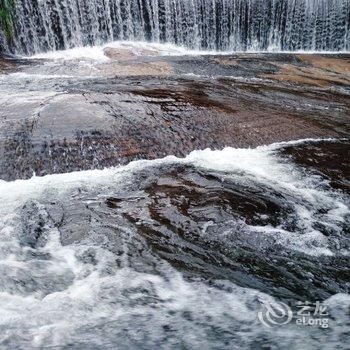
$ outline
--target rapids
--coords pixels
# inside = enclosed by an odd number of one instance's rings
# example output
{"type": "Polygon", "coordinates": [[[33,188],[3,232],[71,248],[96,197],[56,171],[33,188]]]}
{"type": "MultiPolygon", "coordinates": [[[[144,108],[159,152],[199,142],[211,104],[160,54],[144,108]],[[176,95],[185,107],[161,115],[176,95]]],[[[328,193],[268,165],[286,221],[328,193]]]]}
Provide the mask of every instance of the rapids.
{"type": "Polygon", "coordinates": [[[183,159],[172,157],[150,161],[137,161],[123,167],[48,176],[0,183],[0,236],[0,346],[14,349],[52,347],[79,349],[111,348],[118,343],[118,349],[175,349],[182,348],[201,349],[250,349],[268,345],[272,348],[305,349],[341,348],[347,341],[348,309],[350,302],[348,293],[349,245],[347,229],[349,222],[349,199],[347,191],[332,189],[328,165],[336,152],[349,146],[347,141],[308,140],[248,149],[227,148],[221,151],[195,151],[183,159]],[[260,324],[256,316],[263,300],[272,303],[282,300],[291,303],[304,299],[325,301],[330,317],[330,328],[302,327],[291,324],[270,329],[260,324]],[[307,169],[292,162],[291,157],[306,151],[312,146],[316,166],[307,169]],[[317,159],[324,160],[322,168],[317,168],[317,159]]]}
{"type": "Polygon", "coordinates": [[[1,56],[0,67],[0,348],[15,350],[44,348],[73,349],[229,349],[348,349],[350,320],[350,232],[349,101],[350,63],[349,54],[313,55],[283,53],[213,54],[212,50],[258,51],[349,51],[349,0],[17,0],[13,40],[0,34],[1,51],[30,57],[1,56]],[[297,324],[297,302],[322,303],[327,312],[327,326],[297,324]],[[295,315],[277,326],[264,326],[260,316],[266,305],[278,311],[286,304],[295,315]]]}

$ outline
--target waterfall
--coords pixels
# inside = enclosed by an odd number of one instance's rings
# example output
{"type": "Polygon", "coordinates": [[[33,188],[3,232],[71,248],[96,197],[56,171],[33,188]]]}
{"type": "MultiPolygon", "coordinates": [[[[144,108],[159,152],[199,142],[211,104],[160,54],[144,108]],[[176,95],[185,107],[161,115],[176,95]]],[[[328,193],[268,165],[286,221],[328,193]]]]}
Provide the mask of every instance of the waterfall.
{"type": "Polygon", "coordinates": [[[350,0],[17,0],[14,22],[14,34],[12,39],[7,39],[0,33],[0,46],[4,52],[8,46],[12,52],[20,54],[30,54],[79,46],[96,45],[115,40],[136,40],[173,43],[195,49],[242,51],[252,50],[256,51],[277,50],[346,51],[350,49],[350,0]]]}

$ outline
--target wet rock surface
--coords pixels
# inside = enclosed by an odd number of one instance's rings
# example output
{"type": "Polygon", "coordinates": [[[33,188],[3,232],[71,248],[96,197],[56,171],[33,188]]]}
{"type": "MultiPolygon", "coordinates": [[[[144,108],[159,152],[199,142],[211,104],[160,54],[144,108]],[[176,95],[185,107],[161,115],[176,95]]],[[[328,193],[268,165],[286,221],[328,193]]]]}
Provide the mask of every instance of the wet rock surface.
{"type": "Polygon", "coordinates": [[[350,168],[349,164],[350,154],[350,143],[349,139],[344,139],[339,142],[332,142],[322,141],[315,144],[310,144],[306,147],[302,145],[284,149],[282,153],[285,155],[289,156],[292,161],[304,167],[306,167],[311,171],[327,179],[331,187],[350,194],[350,185],[349,181],[350,177],[350,168]]]}
{"type": "MultiPolygon", "coordinates": [[[[60,234],[60,240],[63,245],[82,244],[89,240],[115,254],[117,264],[122,264],[121,257],[126,253],[130,265],[141,273],[154,273],[156,268],[149,259],[148,253],[167,262],[189,279],[200,278],[210,285],[212,281],[225,280],[241,287],[255,289],[291,303],[297,300],[324,300],[337,293],[349,293],[350,264],[345,252],[350,248],[348,214],[342,220],[334,214],[339,201],[349,204],[349,197],[338,189],[334,192],[333,182],[346,184],[350,165],[339,159],[339,150],[348,150],[348,142],[327,141],[286,146],[276,152],[282,164],[287,164],[291,156],[302,165],[304,157],[299,160],[301,154],[311,151],[314,164],[300,168],[302,179],[315,175],[315,185],[300,183],[289,189],[286,182],[272,182],[244,171],[218,171],[181,164],[166,164],[136,172],[120,187],[107,184],[99,190],[88,190],[80,186],[66,199],[41,200],[40,205],[28,201],[21,209],[26,236],[22,244],[36,246],[41,245],[45,232],[54,227],[60,234]]],[[[78,258],[86,263],[97,264],[94,251],[90,249],[78,258]]]]}
{"type": "Polygon", "coordinates": [[[143,52],[137,55],[111,48],[106,51],[111,59],[107,62],[97,62],[34,60],[25,62],[2,58],[2,66],[10,67],[18,73],[1,76],[0,87],[1,122],[0,131],[1,156],[0,177],[5,180],[30,177],[34,174],[41,175],[107,167],[127,163],[131,160],[157,158],[170,154],[182,156],[195,149],[213,148],[218,149],[228,146],[249,147],[281,141],[313,137],[347,137],[349,132],[349,55],[243,54],[239,55],[162,57],[151,52],[143,52]]]}
{"type": "Polygon", "coordinates": [[[233,344],[243,349],[262,348],[333,348],[345,349],[348,342],[350,276],[349,253],[349,115],[348,56],[250,55],[160,57],[152,53],[115,52],[111,48],[108,61],[68,60],[28,60],[23,63],[6,59],[7,73],[0,76],[0,177],[5,180],[28,179],[23,181],[0,181],[0,312],[0,346],[7,348],[59,347],[102,349],[118,346],[122,349],[232,348],[233,344]],[[257,315],[263,302],[286,302],[296,314],[298,301],[324,302],[329,312],[329,328],[298,326],[293,322],[271,328],[263,326],[257,315]],[[124,167],[86,171],[128,163],[132,160],[159,158],[170,154],[187,157],[133,162],[124,167]],[[332,139],[302,141],[252,148],[260,145],[309,137],[332,139]],[[191,152],[209,147],[219,150],[191,152]],[[30,178],[35,175],[56,174],[30,178]]]}

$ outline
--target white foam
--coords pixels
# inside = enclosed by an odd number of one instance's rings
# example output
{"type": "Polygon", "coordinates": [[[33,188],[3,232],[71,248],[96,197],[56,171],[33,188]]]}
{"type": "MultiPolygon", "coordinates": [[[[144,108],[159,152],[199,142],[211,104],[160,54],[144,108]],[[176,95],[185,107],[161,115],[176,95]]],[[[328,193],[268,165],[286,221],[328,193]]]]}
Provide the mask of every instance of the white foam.
{"type": "Polygon", "coordinates": [[[73,78],[76,77],[72,75],[58,74],[34,74],[22,72],[15,72],[17,73],[12,73],[0,78],[5,78],[7,81],[7,78],[13,79],[13,78],[23,80],[29,79],[33,80],[60,79],[60,78],[65,79],[73,78]]]}
{"type": "Polygon", "coordinates": [[[204,54],[204,52],[188,50],[186,48],[170,44],[124,41],[115,41],[103,45],[97,46],[78,47],[70,49],[54,51],[34,55],[29,57],[31,59],[60,60],[90,60],[100,62],[107,62],[111,60],[103,53],[106,48],[124,49],[123,50],[127,49],[135,55],[144,55],[145,50],[152,54],[163,55],[185,55],[204,54]]]}
{"type": "Polygon", "coordinates": [[[297,51],[284,51],[277,47],[268,47],[266,51],[260,51],[253,48],[245,51],[219,51],[198,49],[198,50],[186,48],[186,47],[168,43],[147,42],[139,41],[114,41],[102,45],[77,47],[69,49],[53,51],[37,54],[27,58],[34,59],[57,60],[89,60],[101,62],[107,62],[110,60],[104,53],[104,49],[108,47],[113,48],[127,49],[136,55],[147,55],[147,51],[152,52],[157,55],[170,56],[187,56],[210,55],[222,55],[245,54],[283,53],[288,54],[327,54],[331,55],[336,54],[346,54],[349,52],[343,51],[339,52],[323,51],[305,51],[301,50],[297,51]]]}
{"type": "MultiPolygon", "coordinates": [[[[223,172],[225,177],[230,177],[239,183],[248,183],[252,181],[266,188],[273,188],[290,200],[303,235],[287,232],[282,227],[255,227],[254,230],[265,234],[269,234],[279,238],[280,243],[291,248],[313,255],[332,255],[329,245],[329,239],[313,228],[315,223],[319,222],[338,231],[350,211],[348,207],[339,196],[320,188],[320,179],[305,174],[292,165],[281,161],[275,154],[276,149],[293,144],[292,142],[264,146],[253,149],[236,149],[228,147],[220,151],[205,150],[192,152],[185,158],[178,158],[171,156],[162,159],[147,161],[135,161],[126,166],[102,170],[83,171],[66,174],[49,175],[42,177],[35,177],[29,180],[19,180],[11,182],[0,182],[0,197],[4,199],[0,204],[0,213],[11,213],[29,199],[40,200],[41,197],[62,195],[77,187],[86,189],[87,191],[110,186],[120,186],[132,181],[132,175],[147,167],[156,167],[162,164],[182,163],[209,170],[223,172]],[[321,216],[316,213],[320,209],[326,209],[327,213],[321,216]]],[[[295,145],[304,142],[299,140],[294,142],[295,145]]]]}
{"type": "MultiPolygon", "coordinates": [[[[188,347],[207,348],[212,339],[208,343],[207,332],[215,326],[228,334],[234,330],[254,338],[261,336],[279,338],[286,348],[291,342],[300,347],[305,345],[301,335],[307,328],[280,327],[268,330],[259,323],[257,318],[258,298],[274,303],[273,297],[251,289],[238,287],[228,281],[214,282],[227,287],[222,289],[207,285],[199,280],[188,281],[178,272],[162,260],[153,256],[151,265],[157,267],[157,273],[136,271],[131,264],[128,246],[139,238],[132,229],[120,229],[120,243],[118,247],[122,254],[118,265],[116,255],[92,241],[87,240],[65,246],[61,245],[57,228],[49,229],[49,239],[45,245],[34,250],[19,244],[16,232],[21,219],[17,209],[29,200],[59,200],[73,195],[78,191],[105,193],[111,188],[124,188],[133,182],[133,176],[148,167],[180,163],[218,172],[224,176],[257,181],[262,186],[272,186],[283,194],[291,193],[291,197],[300,199],[295,207],[299,220],[305,224],[306,233],[302,235],[286,231],[279,227],[265,226],[252,226],[251,230],[274,237],[290,249],[300,250],[313,255],[332,254],[327,237],[311,228],[310,223],[317,218],[311,208],[325,205],[333,208],[329,222],[340,220],[349,213],[348,208],[331,194],[316,187],[313,179],[309,178],[292,166],[280,161],[275,154],[276,149],[287,144],[275,144],[254,149],[240,149],[226,148],[221,151],[206,150],[193,152],[183,159],[171,156],[161,159],[149,161],[136,161],[122,167],[52,175],[8,182],[0,181],[0,268],[1,278],[9,277],[0,294],[0,327],[3,331],[0,335],[0,343],[16,340],[16,346],[31,347],[53,346],[62,347],[81,341],[90,346],[107,347],[118,338],[122,347],[130,347],[129,338],[136,342],[138,337],[132,333],[125,337],[124,328],[147,335],[152,340],[167,339],[168,333],[164,332],[164,326],[175,327],[188,347]],[[78,259],[87,249],[93,249],[96,254],[96,264],[84,263],[78,259]],[[32,252],[49,255],[50,259],[36,259],[26,257],[32,252]],[[37,286],[33,291],[20,291],[22,279],[25,284],[37,286]],[[11,281],[17,281],[14,287],[18,289],[11,292],[11,281]],[[189,320],[183,317],[184,312],[189,314],[189,320]]],[[[344,308],[340,305],[349,302],[349,295],[339,295],[326,301],[342,316],[344,308]]],[[[209,224],[202,229],[205,235],[209,224]]]]}
{"type": "MultiPolygon", "coordinates": [[[[116,266],[116,255],[91,243],[72,244],[68,246],[61,246],[58,237],[58,232],[54,230],[49,241],[44,247],[35,249],[36,253],[49,254],[50,260],[25,260],[26,252],[31,250],[15,244],[12,248],[21,264],[15,268],[5,260],[1,260],[1,265],[6,267],[5,274],[12,271],[18,285],[23,281],[33,283],[38,283],[38,289],[34,293],[0,292],[0,339],[0,343],[15,341],[16,346],[27,347],[62,347],[81,342],[92,347],[107,348],[110,341],[128,349],[127,339],[123,336],[123,330],[128,329],[131,333],[127,335],[136,343],[140,333],[145,335],[154,342],[168,338],[163,326],[171,326],[190,348],[200,347],[207,348],[214,340],[208,340],[207,332],[216,326],[229,335],[232,329],[254,338],[262,332],[267,336],[280,337],[286,341],[298,342],[302,330],[278,328],[270,331],[260,324],[257,317],[258,299],[274,304],[274,298],[255,290],[239,287],[228,281],[213,281],[214,285],[210,286],[198,280],[188,281],[178,272],[163,261],[154,258],[152,264],[157,264],[158,273],[139,272],[127,263],[120,267],[116,266]],[[96,252],[97,265],[84,264],[76,258],[91,246],[96,252]],[[68,276],[69,280],[64,288],[57,287],[62,278],[68,276]],[[45,293],[46,286],[51,286],[54,290],[49,293],[45,293]],[[226,288],[215,288],[220,285],[226,288]],[[187,319],[182,315],[189,314],[187,319]]],[[[124,238],[129,244],[132,239],[132,231],[124,238]]],[[[119,247],[127,257],[128,252],[123,245],[119,247]]]]}
{"type": "MultiPolygon", "coordinates": [[[[322,189],[323,180],[302,172],[293,165],[281,161],[274,153],[277,149],[290,145],[298,145],[304,142],[316,142],[321,141],[308,139],[274,144],[269,146],[263,146],[252,149],[240,149],[226,148],[221,151],[213,151],[209,149],[202,151],[194,151],[187,157],[185,161],[203,168],[227,173],[227,177],[237,178],[237,183],[255,181],[261,186],[273,188],[287,198],[292,206],[301,232],[297,233],[286,231],[281,227],[261,226],[248,227],[254,231],[274,236],[281,245],[312,255],[334,255],[329,246],[330,242],[328,238],[313,227],[317,222],[341,232],[341,227],[350,211],[348,206],[337,193],[333,193],[322,189]],[[323,208],[328,212],[321,216],[316,213],[323,208]]],[[[333,243],[338,239],[332,237],[333,243]]],[[[341,253],[347,255],[348,251],[341,253]]]]}
{"type": "Polygon", "coordinates": [[[89,46],[85,47],[78,47],[70,49],[64,50],[53,51],[34,55],[27,58],[34,59],[57,60],[82,60],[86,59],[101,62],[107,62],[110,60],[104,54],[103,50],[103,46],[89,46]]]}

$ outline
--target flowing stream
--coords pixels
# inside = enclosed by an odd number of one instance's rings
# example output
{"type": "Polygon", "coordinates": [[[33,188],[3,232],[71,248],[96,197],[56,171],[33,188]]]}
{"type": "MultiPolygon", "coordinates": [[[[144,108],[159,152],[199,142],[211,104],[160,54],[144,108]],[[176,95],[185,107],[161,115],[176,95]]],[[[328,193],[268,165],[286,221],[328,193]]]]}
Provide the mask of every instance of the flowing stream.
{"type": "Polygon", "coordinates": [[[348,55],[307,57],[300,55],[195,56],[200,51],[348,51],[350,47],[350,0],[17,0],[12,39],[0,32],[0,52],[34,56],[29,59],[7,58],[0,59],[0,161],[2,178],[0,182],[0,349],[8,349],[219,349],[347,349],[350,342],[350,199],[349,134],[346,124],[349,90],[342,70],[348,55]],[[234,138],[264,144],[262,136],[277,138],[266,131],[277,124],[287,140],[295,132],[314,132],[313,138],[254,147],[223,147],[234,138]],[[298,302],[322,303],[327,312],[327,325],[299,325],[296,319],[298,302]],[[276,327],[265,326],[258,316],[264,304],[281,312],[281,305],[288,305],[294,317],[276,327]],[[327,132],[345,137],[317,138],[327,132]],[[214,135],[230,135],[219,144],[214,135]],[[209,140],[216,150],[200,147],[209,140]],[[128,43],[113,40],[134,40],[128,43]]]}
{"type": "MultiPolygon", "coordinates": [[[[80,349],[132,348],[187,349],[245,349],[260,348],[266,344],[275,349],[343,349],[348,340],[348,311],[350,300],[347,290],[349,265],[349,240],[346,232],[349,222],[349,197],[344,191],[333,189],[325,174],[332,170],[326,166],[317,173],[295,165],[287,155],[302,153],[308,148],[313,150],[315,164],[326,164],[350,144],[345,141],[306,141],[246,149],[227,148],[221,151],[195,151],[185,158],[168,157],[160,160],[134,162],[124,167],[41,177],[18,181],[0,183],[0,236],[0,345],[13,349],[51,347],[80,349]],[[273,305],[279,299],[294,304],[300,300],[321,300],[328,309],[329,327],[287,325],[269,329],[258,321],[257,312],[264,301],[273,305]]],[[[337,172],[338,185],[346,189],[346,180],[337,172]]]]}

